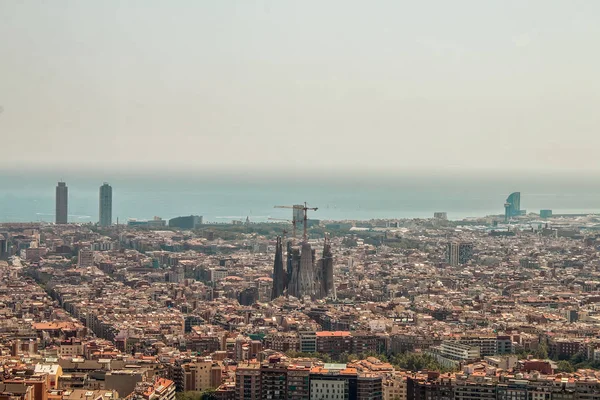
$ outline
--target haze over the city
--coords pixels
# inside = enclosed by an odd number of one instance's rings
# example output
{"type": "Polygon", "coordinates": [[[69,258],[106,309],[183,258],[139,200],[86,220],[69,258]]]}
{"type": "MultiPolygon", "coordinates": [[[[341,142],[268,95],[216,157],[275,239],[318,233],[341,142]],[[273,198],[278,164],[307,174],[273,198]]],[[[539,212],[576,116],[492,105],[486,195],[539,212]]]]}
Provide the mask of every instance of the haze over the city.
{"type": "Polygon", "coordinates": [[[0,0],[0,400],[600,400],[600,166],[598,162],[600,5],[599,1],[529,0],[294,0],[0,0]]]}
{"type": "Polygon", "coordinates": [[[4,151],[0,164],[3,169],[44,166],[68,168],[142,167],[205,168],[310,168],[479,169],[567,170],[598,171],[597,159],[600,91],[598,80],[600,26],[597,22],[600,6],[597,1],[345,1],[100,1],[4,1],[0,3],[0,135],[4,151]]]}

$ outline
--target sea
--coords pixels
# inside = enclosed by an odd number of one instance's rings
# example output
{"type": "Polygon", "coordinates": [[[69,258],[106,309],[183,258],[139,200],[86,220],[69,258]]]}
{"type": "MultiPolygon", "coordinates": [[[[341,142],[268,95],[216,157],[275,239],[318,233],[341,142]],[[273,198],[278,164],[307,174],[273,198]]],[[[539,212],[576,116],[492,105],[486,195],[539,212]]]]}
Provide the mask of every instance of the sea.
{"type": "Polygon", "coordinates": [[[205,222],[224,223],[249,218],[251,222],[265,222],[292,218],[292,210],[273,206],[307,203],[319,210],[309,212],[309,218],[324,220],[355,220],[413,218],[430,218],[437,211],[447,212],[449,219],[458,220],[469,217],[503,214],[503,205],[510,192],[521,191],[521,208],[536,213],[541,209],[552,209],[554,213],[570,213],[583,214],[600,212],[600,184],[597,176],[574,174],[525,174],[514,172],[503,174],[480,174],[438,172],[424,173],[411,172],[359,173],[352,171],[329,174],[317,171],[274,174],[248,171],[236,171],[224,173],[203,170],[166,172],[78,171],[56,172],[44,170],[29,170],[22,172],[16,171],[0,172],[0,222],[54,222],[56,181],[65,180],[69,191],[69,221],[76,223],[97,222],[99,213],[99,187],[106,181],[113,187],[113,222],[125,223],[129,219],[146,220],[158,216],[165,219],[186,215],[202,215],[205,222]]]}

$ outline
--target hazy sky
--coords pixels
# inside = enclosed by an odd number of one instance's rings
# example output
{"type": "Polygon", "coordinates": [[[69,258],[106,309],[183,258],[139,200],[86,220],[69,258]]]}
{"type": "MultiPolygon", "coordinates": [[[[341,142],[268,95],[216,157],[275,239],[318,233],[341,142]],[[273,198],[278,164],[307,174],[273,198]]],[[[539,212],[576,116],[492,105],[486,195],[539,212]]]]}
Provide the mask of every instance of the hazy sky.
{"type": "Polygon", "coordinates": [[[599,171],[600,121],[600,1],[528,0],[353,1],[349,0],[199,1],[114,1],[110,0],[36,1],[0,0],[0,168],[34,166],[139,168],[146,165],[199,168],[392,168],[400,170],[462,168],[582,169],[599,171]]]}

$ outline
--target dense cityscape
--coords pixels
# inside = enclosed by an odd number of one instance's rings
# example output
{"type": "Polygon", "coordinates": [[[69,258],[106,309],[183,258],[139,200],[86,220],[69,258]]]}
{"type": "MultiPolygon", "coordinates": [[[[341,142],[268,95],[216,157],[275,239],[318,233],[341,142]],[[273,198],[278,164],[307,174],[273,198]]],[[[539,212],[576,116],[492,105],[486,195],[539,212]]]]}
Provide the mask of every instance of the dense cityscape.
{"type": "Polygon", "coordinates": [[[600,149],[600,52],[600,1],[496,0],[369,1],[217,0],[0,0],[0,400],[600,400],[600,149]]]}
{"type": "Polygon", "coordinates": [[[106,182],[99,189],[99,222],[82,224],[69,221],[67,183],[57,183],[55,223],[0,223],[1,324],[0,349],[2,364],[1,400],[145,399],[149,400],[238,399],[483,400],[561,400],[600,399],[600,262],[600,215],[554,215],[549,208],[533,214],[521,209],[521,193],[511,193],[504,202],[504,214],[450,221],[442,210],[428,219],[396,219],[361,221],[319,221],[317,204],[275,205],[289,210],[290,220],[256,224],[250,218],[217,224],[205,223],[199,214],[167,219],[112,221],[113,188],[106,182]]]}

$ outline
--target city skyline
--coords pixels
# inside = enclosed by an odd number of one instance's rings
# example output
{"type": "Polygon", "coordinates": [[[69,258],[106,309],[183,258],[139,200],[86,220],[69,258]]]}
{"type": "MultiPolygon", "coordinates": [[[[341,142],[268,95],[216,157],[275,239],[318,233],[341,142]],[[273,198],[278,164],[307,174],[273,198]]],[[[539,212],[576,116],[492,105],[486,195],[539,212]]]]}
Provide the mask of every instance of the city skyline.
{"type": "MultiPolygon", "coordinates": [[[[266,222],[271,218],[291,218],[287,214],[273,207],[274,203],[292,204],[302,198],[309,200],[309,204],[320,205],[319,219],[344,220],[427,218],[442,210],[453,220],[478,216],[506,214],[507,203],[502,201],[513,189],[527,186],[523,180],[515,180],[514,184],[489,181],[465,181],[463,186],[441,177],[437,181],[414,179],[409,182],[382,181],[368,183],[369,191],[357,192],[355,184],[323,181],[287,182],[260,183],[231,181],[215,182],[188,179],[183,176],[175,176],[167,180],[150,181],[141,177],[118,180],[120,196],[114,200],[110,197],[110,213],[112,222],[118,217],[124,224],[128,219],[151,220],[155,215],[169,219],[182,216],[203,216],[206,222],[215,223],[249,219],[253,222],[266,222]],[[274,199],[288,199],[279,202],[274,199]]],[[[25,181],[18,189],[9,187],[15,181],[11,180],[4,185],[7,195],[0,197],[0,221],[47,221],[56,219],[57,194],[51,196],[54,212],[49,209],[50,202],[48,182],[25,181]],[[13,216],[15,211],[22,214],[13,216]]],[[[600,192],[576,185],[565,191],[543,184],[536,189],[533,185],[524,195],[526,208],[532,213],[548,210],[557,214],[599,214],[598,199],[600,192]]],[[[83,176],[73,181],[69,180],[67,217],[70,222],[79,223],[99,222],[102,209],[98,186],[83,176]]],[[[510,215],[517,216],[527,211],[522,209],[510,215]]],[[[298,232],[302,231],[302,223],[297,223],[298,232]]],[[[507,199],[514,198],[520,192],[516,192],[507,199]]]]}
{"type": "MultiPolygon", "coordinates": [[[[220,400],[259,400],[266,395],[282,400],[308,400],[328,391],[334,400],[422,400],[437,392],[456,400],[473,397],[495,400],[517,393],[522,399],[541,394],[548,400],[596,399],[600,386],[600,339],[596,336],[600,319],[597,303],[600,286],[597,258],[600,241],[598,216],[548,216],[543,223],[533,215],[515,216],[514,226],[500,227],[496,218],[477,218],[468,222],[447,220],[440,214],[435,218],[395,221],[364,221],[359,224],[318,221],[297,247],[281,237],[281,227],[236,223],[205,229],[196,216],[180,216],[165,230],[166,220],[154,219],[151,224],[127,224],[119,229],[98,229],[88,224],[0,223],[0,283],[7,323],[0,341],[3,391],[20,400],[43,400],[51,395],[58,400],[88,397],[144,399],[167,400],[206,391],[220,400]]],[[[291,216],[294,206],[284,210],[291,216]]]]}
{"type": "Polygon", "coordinates": [[[597,161],[600,93],[600,2],[592,0],[424,0],[326,0],[101,0],[0,0],[0,166],[0,400],[600,400],[600,165],[597,161]]]}

